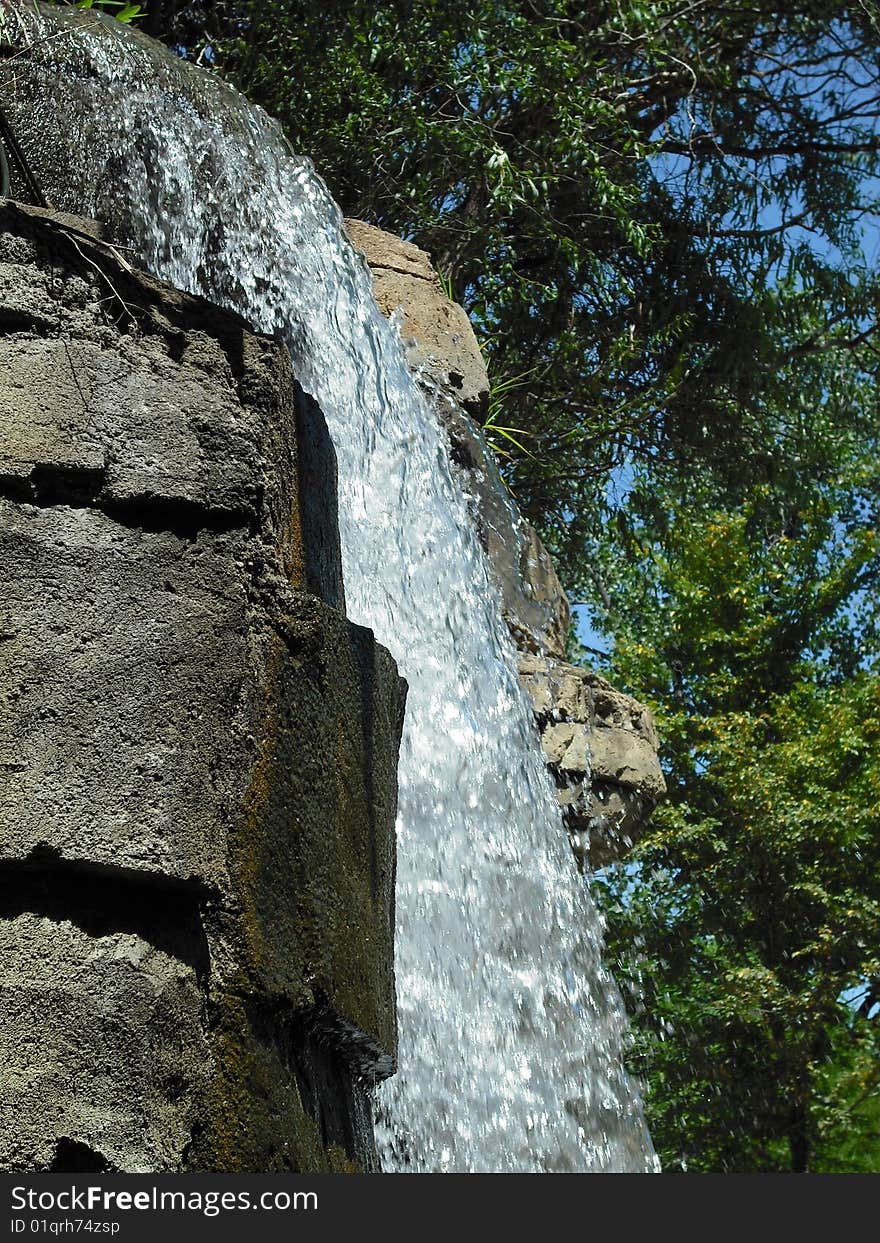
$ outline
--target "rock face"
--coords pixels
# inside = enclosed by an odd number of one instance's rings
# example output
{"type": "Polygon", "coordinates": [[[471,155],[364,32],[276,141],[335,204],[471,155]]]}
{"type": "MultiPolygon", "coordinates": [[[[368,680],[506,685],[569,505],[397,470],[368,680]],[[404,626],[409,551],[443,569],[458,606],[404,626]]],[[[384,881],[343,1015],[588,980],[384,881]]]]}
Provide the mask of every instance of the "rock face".
{"type": "Polygon", "coordinates": [[[312,1171],[372,1167],[372,1141],[364,1085],[393,1071],[396,1041],[392,956],[396,765],[404,695],[393,661],[367,631],[346,622],[335,516],[335,461],[321,413],[297,385],[286,350],[226,313],[130,270],[117,254],[74,224],[0,202],[0,545],[5,577],[0,624],[0,1167],[8,1171],[312,1171]]]}
{"type": "Polygon", "coordinates": [[[665,792],[665,782],[658,760],[658,739],[650,711],[632,698],[614,690],[606,680],[588,670],[529,654],[519,655],[519,678],[532,700],[545,754],[554,779],[575,855],[581,864],[597,869],[624,855],[639,837],[653,808],[665,792]]]}
{"type": "Polygon", "coordinates": [[[466,491],[471,499],[472,517],[488,557],[495,581],[500,591],[503,616],[520,650],[537,653],[547,650],[563,659],[571,622],[570,608],[551,559],[532,526],[523,519],[499,474],[494,455],[482,434],[464,411],[441,390],[435,390],[435,407],[449,435],[452,459],[464,477],[466,491]]]}
{"type": "Polygon", "coordinates": [[[520,678],[533,702],[544,751],[555,782],[575,855],[582,866],[601,867],[626,853],[639,836],[666,787],[658,761],[658,740],[649,709],[635,700],[614,690],[602,677],[565,661],[571,618],[569,605],[550,557],[533,528],[520,515],[496,468],[494,456],[474,421],[484,408],[490,385],[482,357],[463,308],[449,302],[425,252],[373,226],[351,219],[345,221],[348,234],[371,268],[378,304],[386,315],[400,313],[402,335],[410,365],[432,395],[437,413],[449,435],[452,458],[465,477],[465,486],[473,501],[473,515],[501,596],[503,614],[520,653],[520,678]]]}
{"type": "Polygon", "coordinates": [[[425,367],[467,409],[480,410],[488,398],[489,384],[485,367],[471,323],[464,309],[447,298],[427,253],[414,245],[360,220],[346,219],[345,227],[352,242],[367,258],[371,270],[375,297],[380,309],[389,318],[398,308],[402,314],[401,334],[407,346],[410,360],[414,367],[425,367]]]}

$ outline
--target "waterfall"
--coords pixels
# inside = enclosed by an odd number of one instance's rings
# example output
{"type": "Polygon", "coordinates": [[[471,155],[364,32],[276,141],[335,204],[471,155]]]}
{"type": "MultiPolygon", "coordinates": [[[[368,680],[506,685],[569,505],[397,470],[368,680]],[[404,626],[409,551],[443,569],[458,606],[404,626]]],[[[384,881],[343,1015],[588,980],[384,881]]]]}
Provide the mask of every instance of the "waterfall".
{"type": "Polygon", "coordinates": [[[378,1136],[385,1169],[405,1171],[641,1171],[656,1168],[637,1093],[621,1065],[627,1025],[618,993],[601,959],[601,925],[585,884],[578,879],[527,703],[518,685],[513,649],[443,434],[407,370],[396,329],[376,311],[368,270],[343,235],[340,212],[309,162],[291,153],[276,124],[228,87],[109,22],[76,20],[68,46],[40,42],[39,19],[31,16],[32,55],[63,62],[53,116],[40,117],[39,126],[68,143],[80,188],[62,207],[101,219],[155,275],[235,309],[263,331],[284,336],[298,377],[325,413],[339,459],[340,521],[349,616],[370,628],[395,656],[410,688],[400,766],[397,971],[400,1033],[399,1073],[379,1090],[378,1136]]]}

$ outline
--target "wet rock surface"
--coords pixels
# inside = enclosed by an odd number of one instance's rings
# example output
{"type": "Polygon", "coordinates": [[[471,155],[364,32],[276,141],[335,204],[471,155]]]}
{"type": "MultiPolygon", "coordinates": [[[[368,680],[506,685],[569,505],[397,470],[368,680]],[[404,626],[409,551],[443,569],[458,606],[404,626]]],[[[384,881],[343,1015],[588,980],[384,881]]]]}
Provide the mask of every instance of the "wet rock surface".
{"type": "Polygon", "coordinates": [[[486,552],[495,582],[500,592],[503,617],[519,649],[531,652],[550,652],[563,659],[572,618],[570,608],[550,557],[532,526],[523,519],[499,474],[494,454],[480,431],[463,410],[444,393],[437,391],[435,408],[449,435],[452,459],[464,477],[465,488],[471,500],[472,518],[486,552]]]}
{"type": "Polygon", "coordinates": [[[321,413],[297,385],[286,350],[231,315],[131,270],[116,252],[64,221],[0,202],[0,549],[5,571],[0,633],[0,1168],[11,1170],[314,1170],[371,1168],[374,1158],[364,1085],[392,1072],[397,1047],[392,959],[396,767],[404,693],[393,662],[368,631],[345,620],[335,509],[335,461],[321,413]]]}

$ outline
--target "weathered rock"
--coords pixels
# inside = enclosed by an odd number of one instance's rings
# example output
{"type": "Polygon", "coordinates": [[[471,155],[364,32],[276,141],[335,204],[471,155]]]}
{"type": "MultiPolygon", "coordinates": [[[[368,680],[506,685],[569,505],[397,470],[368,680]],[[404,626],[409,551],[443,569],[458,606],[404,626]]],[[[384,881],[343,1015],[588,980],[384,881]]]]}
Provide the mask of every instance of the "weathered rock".
{"type": "Polygon", "coordinates": [[[487,555],[490,567],[501,596],[502,613],[518,647],[525,651],[550,653],[560,658],[564,657],[571,620],[569,605],[550,558],[533,528],[522,517],[500,476],[494,455],[480,432],[464,412],[445,394],[437,392],[435,403],[438,416],[449,433],[452,461],[462,473],[465,490],[471,499],[473,520],[487,555]]]}
{"type": "Polygon", "coordinates": [[[604,866],[632,847],[666,788],[658,757],[658,740],[650,711],[635,699],[614,690],[606,680],[586,669],[521,652],[519,662],[520,679],[533,704],[544,750],[557,786],[557,793],[577,858],[593,868],[604,866]]]}
{"type": "Polygon", "coordinates": [[[408,347],[409,361],[414,368],[424,368],[467,409],[476,413],[484,406],[489,394],[488,374],[470,320],[462,307],[447,298],[427,253],[413,244],[360,220],[346,219],[345,226],[352,243],[366,258],[373,280],[374,293],[380,310],[389,318],[396,310],[401,312],[401,334],[408,347]]]}
{"type": "Polygon", "coordinates": [[[210,1079],[211,1049],[202,1024],[204,953],[192,902],[183,896],[131,890],[79,875],[74,881],[56,870],[16,871],[14,888],[5,873],[0,894],[0,1036],[3,1054],[0,1090],[4,1105],[1,1145],[3,1170],[68,1170],[76,1168],[108,1168],[144,1173],[180,1168],[198,1112],[198,1102],[210,1079]]]}
{"type": "Polygon", "coordinates": [[[371,1167],[371,1139],[363,1084],[392,1072],[397,1044],[392,964],[396,763],[404,697],[393,661],[368,632],[345,621],[335,511],[335,461],[320,411],[296,384],[286,350],[230,315],[130,270],[113,250],[63,221],[7,203],[0,206],[0,541],[6,580],[0,618],[0,1168],[22,1170],[322,1170],[371,1167]]]}

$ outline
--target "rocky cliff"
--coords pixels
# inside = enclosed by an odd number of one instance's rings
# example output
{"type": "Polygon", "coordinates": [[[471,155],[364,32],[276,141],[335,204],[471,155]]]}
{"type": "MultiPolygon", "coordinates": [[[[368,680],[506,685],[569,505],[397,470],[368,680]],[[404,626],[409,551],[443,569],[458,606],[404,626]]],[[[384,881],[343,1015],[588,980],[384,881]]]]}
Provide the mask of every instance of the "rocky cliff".
{"type": "Polygon", "coordinates": [[[298,386],[286,350],[229,314],[136,272],[85,225],[0,203],[0,546],[6,581],[0,611],[0,1163],[3,1170],[252,1171],[371,1168],[374,1155],[364,1086],[394,1070],[396,1040],[392,961],[396,763],[404,696],[391,656],[345,617],[335,513],[335,461],[321,412],[298,386]]]}
{"type": "Polygon", "coordinates": [[[596,869],[627,853],[639,836],[666,787],[658,759],[658,740],[649,709],[616,689],[599,675],[566,662],[566,647],[572,613],[550,557],[533,528],[522,517],[498,473],[494,457],[478,428],[489,396],[489,381],[479,347],[465,310],[448,299],[425,251],[361,220],[345,221],[351,240],[364,256],[372,273],[377,302],[386,315],[397,314],[409,365],[432,397],[437,414],[449,434],[450,450],[472,498],[472,513],[500,593],[502,611],[519,650],[520,681],[531,697],[547,763],[553,776],[572,846],[579,863],[596,869]]]}

